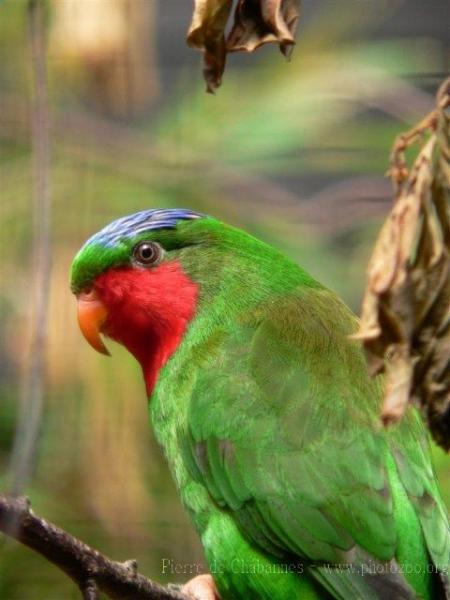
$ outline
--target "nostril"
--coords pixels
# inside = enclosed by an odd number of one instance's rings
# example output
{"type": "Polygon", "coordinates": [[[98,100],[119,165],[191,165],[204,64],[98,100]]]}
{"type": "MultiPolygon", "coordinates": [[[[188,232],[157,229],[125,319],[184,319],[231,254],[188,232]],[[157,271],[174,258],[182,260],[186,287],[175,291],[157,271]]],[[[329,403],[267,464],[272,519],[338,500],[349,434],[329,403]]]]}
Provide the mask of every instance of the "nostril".
{"type": "Polygon", "coordinates": [[[94,287],[92,286],[82,290],[77,296],[78,300],[87,301],[91,301],[98,300],[98,295],[94,287]]]}

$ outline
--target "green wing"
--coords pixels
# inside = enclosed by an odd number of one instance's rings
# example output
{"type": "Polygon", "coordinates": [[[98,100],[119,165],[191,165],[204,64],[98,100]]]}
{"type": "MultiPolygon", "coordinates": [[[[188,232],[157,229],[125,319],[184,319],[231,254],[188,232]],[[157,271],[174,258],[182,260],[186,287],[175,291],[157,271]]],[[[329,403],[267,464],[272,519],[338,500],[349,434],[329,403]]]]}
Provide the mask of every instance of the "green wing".
{"type": "Polygon", "coordinates": [[[355,320],[348,309],[330,292],[316,289],[302,292],[243,315],[235,330],[215,331],[214,351],[203,362],[190,402],[188,442],[184,441],[184,457],[193,477],[205,486],[218,505],[232,514],[245,538],[268,554],[277,557],[299,557],[308,565],[309,573],[336,598],[382,598],[389,594],[397,598],[409,598],[417,596],[398,569],[399,555],[411,556],[410,544],[417,545],[415,558],[428,563],[422,529],[433,561],[443,568],[449,564],[450,540],[446,516],[440,500],[429,458],[423,427],[412,411],[401,427],[385,434],[378,425],[380,386],[367,378],[364,359],[357,343],[347,339],[355,327],[355,320]],[[360,577],[359,569],[384,563],[384,575],[360,577]],[[331,567],[327,564],[352,565],[353,570],[331,567]]]}

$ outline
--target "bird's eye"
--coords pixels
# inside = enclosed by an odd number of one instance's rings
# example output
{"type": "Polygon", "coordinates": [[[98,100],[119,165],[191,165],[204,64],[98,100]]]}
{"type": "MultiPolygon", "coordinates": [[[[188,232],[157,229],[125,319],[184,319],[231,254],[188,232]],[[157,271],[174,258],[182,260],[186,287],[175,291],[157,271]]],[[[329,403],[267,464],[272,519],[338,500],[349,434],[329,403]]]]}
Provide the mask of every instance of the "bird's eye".
{"type": "Polygon", "coordinates": [[[133,257],[134,261],[140,265],[147,266],[153,265],[158,263],[161,259],[163,255],[163,251],[162,247],[158,244],[154,242],[144,242],[146,241],[138,243],[133,250],[133,257]]]}

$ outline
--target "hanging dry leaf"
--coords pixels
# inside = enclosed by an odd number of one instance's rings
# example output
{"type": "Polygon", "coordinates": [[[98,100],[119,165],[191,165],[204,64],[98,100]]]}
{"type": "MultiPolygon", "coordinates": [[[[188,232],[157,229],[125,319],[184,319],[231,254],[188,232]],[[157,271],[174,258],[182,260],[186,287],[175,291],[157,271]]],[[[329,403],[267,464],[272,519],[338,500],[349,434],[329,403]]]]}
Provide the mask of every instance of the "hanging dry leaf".
{"type": "Polygon", "coordinates": [[[300,0],[239,0],[234,13],[232,28],[226,40],[225,31],[232,7],[232,0],[195,0],[194,12],[187,38],[188,44],[192,47],[202,50],[204,57],[204,77],[207,84],[207,92],[213,92],[220,86],[225,65],[227,52],[242,51],[252,52],[265,43],[272,42],[278,43],[283,54],[289,58],[295,43],[294,39],[299,19],[300,0]]]}
{"type": "Polygon", "coordinates": [[[207,87],[208,92],[213,93],[220,86],[225,65],[226,57],[226,47],[224,31],[232,8],[232,0],[195,0],[195,6],[193,16],[187,37],[188,45],[203,51],[203,57],[204,65],[203,72],[207,87]]]}
{"type": "Polygon", "coordinates": [[[240,0],[237,5],[234,17],[234,24],[227,41],[227,48],[228,52],[237,51],[244,51],[251,52],[267,42],[276,42],[280,44],[280,49],[285,56],[289,57],[295,43],[294,39],[299,19],[300,0],[268,0],[261,2],[257,0],[240,0]]]}
{"type": "Polygon", "coordinates": [[[450,78],[441,87],[437,96],[437,106],[418,126],[397,139],[392,153],[390,174],[396,189],[395,204],[379,235],[368,268],[368,282],[363,303],[361,325],[356,337],[363,340],[372,373],[385,372],[386,378],[384,402],[381,417],[385,425],[399,420],[410,401],[420,407],[435,440],[446,450],[450,449],[450,120],[447,110],[450,105],[450,78]],[[405,150],[417,140],[423,140],[420,151],[410,170],[405,159],[405,150]]]}

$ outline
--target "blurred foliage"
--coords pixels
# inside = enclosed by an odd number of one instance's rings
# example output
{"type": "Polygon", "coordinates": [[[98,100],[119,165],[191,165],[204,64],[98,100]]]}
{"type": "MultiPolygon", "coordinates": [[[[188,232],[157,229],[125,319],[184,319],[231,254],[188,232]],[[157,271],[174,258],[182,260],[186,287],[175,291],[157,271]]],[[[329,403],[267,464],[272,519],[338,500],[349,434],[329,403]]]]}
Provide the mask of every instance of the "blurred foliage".
{"type": "Polygon", "coordinates": [[[144,0],[89,0],[89,10],[78,0],[51,0],[50,9],[51,20],[49,42],[49,56],[54,62],[54,71],[60,80],[59,87],[71,91],[76,91],[94,107],[101,108],[111,115],[118,117],[129,117],[144,113],[158,92],[158,79],[154,64],[154,13],[155,3],[144,0]]]}
{"type": "MultiPolygon", "coordinates": [[[[162,572],[163,557],[182,564],[201,562],[202,552],[180,504],[147,418],[145,392],[138,367],[122,348],[114,346],[109,360],[94,353],[82,339],[76,325],[75,304],[68,287],[68,273],[72,257],[86,237],[115,217],[148,207],[185,206],[214,214],[273,243],[345,298],[355,311],[359,310],[367,260],[379,226],[390,205],[391,191],[383,176],[392,139],[434,105],[428,89],[416,84],[443,68],[443,49],[438,41],[417,34],[408,40],[392,38],[377,42],[369,39],[370,27],[392,17],[392,7],[381,1],[379,11],[355,0],[346,14],[338,11],[335,2],[317,2],[317,11],[305,23],[291,63],[287,65],[263,49],[249,71],[245,57],[231,61],[226,83],[215,98],[203,93],[197,66],[186,66],[175,80],[162,85],[160,101],[133,119],[116,112],[98,96],[98,84],[87,86],[82,82],[94,76],[87,61],[76,63],[50,49],[49,68],[51,82],[53,219],[52,232],[53,263],[48,344],[47,396],[36,473],[27,490],[36,511],[117,559],[137,558],[142,572],[160,581],[185,580],[189,575],[162,572]]],[[[6,471],[14,430],[19,382],[29,335],[30,238],[33,226],[30,207],[29,59],[23,2],[8,0],[0,5],[0,253],[0,381],[0,472],[6,471]]],[[[67,579],[39,557],[10,541],[0,540],[0,598],[15,600],[78,598],[78,592],[67,579]]],[[[445,498],[450,503],[449,458],[436,449],[436,465],[445,498]]],[[[48,21],[51,38],[55,16],[49,3],[48,21]]],[[[164,71],[164,56],[160,56],[154,69],[164,71]]]]}

